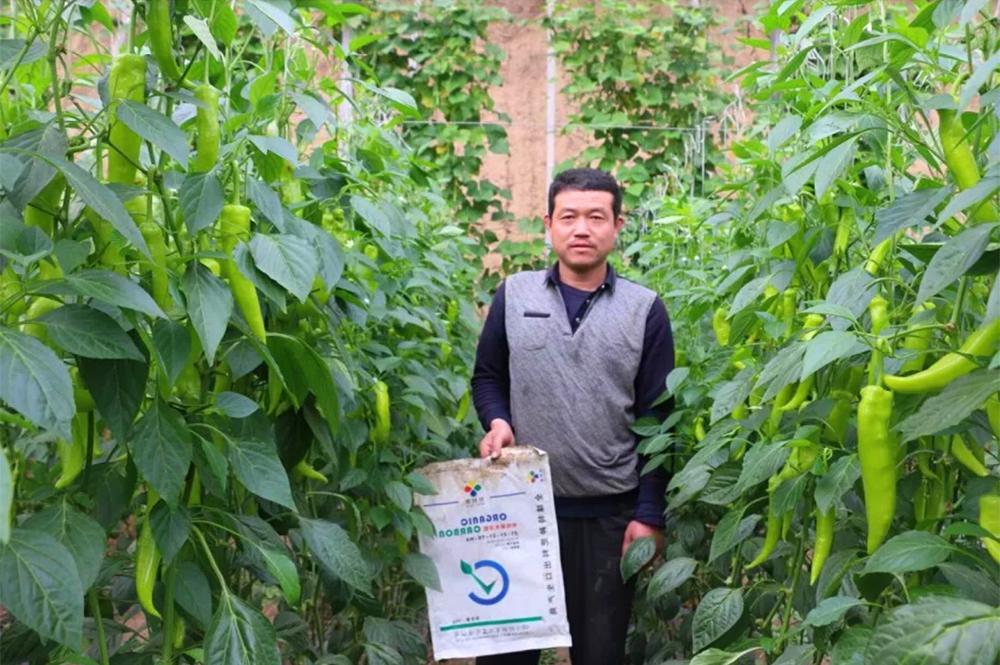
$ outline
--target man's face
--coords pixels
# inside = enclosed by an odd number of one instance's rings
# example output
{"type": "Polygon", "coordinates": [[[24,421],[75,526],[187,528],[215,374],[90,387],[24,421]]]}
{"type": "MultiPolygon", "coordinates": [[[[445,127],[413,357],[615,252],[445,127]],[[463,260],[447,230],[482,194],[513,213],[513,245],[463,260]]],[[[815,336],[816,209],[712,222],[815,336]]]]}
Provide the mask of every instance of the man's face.
{"type": "Polygon", "coordinates": [[[563,264],[578,273],[602,265],[614,247],[615,239],[624,222],[622,217],[615,217],[613,211],[613,196],[610,192],[565,190],[555,196],[553,213],[545,218],[545,226],[549,231],[553,249],[563,264]]]}

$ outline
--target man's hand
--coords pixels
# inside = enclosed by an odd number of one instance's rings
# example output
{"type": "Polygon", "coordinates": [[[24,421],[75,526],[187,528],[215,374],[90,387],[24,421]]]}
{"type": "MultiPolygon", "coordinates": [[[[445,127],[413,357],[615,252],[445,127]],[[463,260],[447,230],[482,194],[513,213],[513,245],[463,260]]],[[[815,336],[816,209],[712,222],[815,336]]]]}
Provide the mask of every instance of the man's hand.
{"type": "Polygon", "coordinates": [[[662,551],[664,540],[663,531],[645,524],[641,522],[633,520],[628,525],[625,531],[621,554],[624,555],[631,543],[637,539],[648,536],[652,536],[655,540],[656,546],[656,553],[658,554],[662,551]]]}
{"type": "Polygon", "coordinates": [[[510,425],[503,419],[497,418],[490,422],[490,430],[483,438],[480,443],[480,454],[482,458],[498,458],[502,447],[511,446],[515,443],[513,432],[510,425]]]}

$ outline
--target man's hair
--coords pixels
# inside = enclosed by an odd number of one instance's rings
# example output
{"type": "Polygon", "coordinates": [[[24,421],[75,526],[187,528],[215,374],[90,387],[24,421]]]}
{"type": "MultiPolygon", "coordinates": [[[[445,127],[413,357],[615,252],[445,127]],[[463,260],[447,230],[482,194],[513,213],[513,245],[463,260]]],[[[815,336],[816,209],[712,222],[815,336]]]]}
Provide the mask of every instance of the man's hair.
{"type": "Polygon", "coordinates": [[[613,198],[612,206],[615,219],[621,214],[622,200],[622,193],[618,183],[612,175],[602,170],[590,168],[578,168],[562,171],[556,176],[550,185],[548,193],[548,215],[553,215],[556,195],[564,191],[604,191],[612,194],[613,198]]]}

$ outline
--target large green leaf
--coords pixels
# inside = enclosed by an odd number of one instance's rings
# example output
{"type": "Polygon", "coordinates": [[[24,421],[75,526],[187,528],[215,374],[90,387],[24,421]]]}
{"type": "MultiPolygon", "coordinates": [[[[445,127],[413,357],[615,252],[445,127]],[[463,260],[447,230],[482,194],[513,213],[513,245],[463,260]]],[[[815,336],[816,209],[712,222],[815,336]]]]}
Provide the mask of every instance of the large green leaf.
{"type": "Polygon", "coordinates": [[[967,229],[949,240],[936,252],[924,272],[915,304],[920,304],[941,291],[967,272],[979,259],[984,253],[989,242],[990,233],[998,225],[994,224],[982,224],[967,229]]]}
{"type": "Polygon", "coordinates": [[[412,505],[412,491],[408,486],[398,481],[389,481],[385,486],[386,493],[390,500],[395,506],[404,511],[409,511],[412,505]]]}
{"type": "Polygon", "coordinates": [[[83,591],[77,572],[77,566],[71,553],[50,534],[29,529],[18,528],[13,530],[9,542],[0,548],[0,597],[4,606],[19,620],[43,637],[64,645],[75,651],[80,648],[83,623],[83,591]]]}
{"type": "Polygon", "coordinates": [[[192,440],[183,416],[158,398],[136,424],[131,445],[133,460],[140,473],[170,506],[175,506],[180,499],[185,479],[192,456],[192,440]]]}
{"type": "Polygon", "coordinates": [[[307,545],[318,562],[329,574],[340,579],[351,587],[366,593],[370,590],[371,573],[365,560],[357,546],[351,539],[347,532],[337,524],[322,520],[301,519],[301,531],[307,545]]]}
{"type": "Polygon", "coordinates": [[[179,323],[168,319],[160,319],[155,322],[152,328],[152,338],[155,352],[161,366],[167,377],[169,386],[173,386],[183,369],[190,353],[192,344],[192,338],[187,328],[179,323]]]}
{"type": "Polygon", "coordinates": [[[258,412],[249,418],[230,421],[236,425],[235,431],[227,433],[231,436],[227,450],[229,462],[234,473],[241,483],[254,494],[287,507],[294,511],[296,507],[292,497],[287,474],[279,459],[272,432],[268,431],[266,435],[255,423],[267,420],[258,412]]]}
{"type": "Polygon", "coordinates": [[[995,665],[1000,659],[1000,608],[964,599],[928,596],[896,608],[876,628],[865,653],[865,662],[880,665],[909,665],[918,663],[932,665],[958,664],[965,665],[995,665]]]}
{"type": "Polygon", "coordinates": [[[95,359],[79,358],[78,365],[81,378],[94,399],[98,411],[113,433],[120,440],[124,440],[127,436],[144,397],[149,367],[148,363],[122,359],[95,359]]]}
{"type": "Polygon", "coordinates": [[[441,584],[439,574],[436,565],[432,559],[426,555],[418,552],[413,552],[408,554],[404,560],[404,570],[419,583],[426,587],[437,591],[441,591],[441,584]]]}
{"type": "Polygon", "coordinates": [[[59,280],[48,281],[39,289],[39,293],[78,295],[84,297],[91,297],[111,305],[134,310],[155,317],[165,318],[165,314],[146,291],[134,281],[110,271],[91,269],[70,274],[59,280]]]}
{"type": "Polygon", "coordinates": [[[711,644],[735,625],[743,613],[744,605],[741,589],[715,588],[706,593],[702,598],[695,611],[692,627],[693,651],[698,652],[711,644]]]}
{"type": "Polygon", "coordinates": [[[190,236],[195,236],[200,230],[212,226],[218,218],[224,205],[224,193],[217,175],[213,172],[199,174],[190,174],[186,176],[178,194],[182,215],[190,236]]]}
{"type": "Polygon", "coordinates": [[[170,564],[189,537],[192,521],[191,514],[184,505],[170,506],[165,501],[156,503],[149,516],[151,530],[158,549],[165,564],[170,564]]]}
{"type": "Polygon", "coordinates": [[[295,605],[299,602],[301,587],[297,569],[293,561],[286,553],[268,546],[262,546],[258,549],[267,566],[269,573],[277,580],[287,602],[291,605],[295,605]]]}
{"type": "Polygon", "coordinates": [[[693,575],[698,565],[698,560],[686,557],[679,557],[666,562],[660,567],[652,577],[647,588],[647,597],[655,599],[677,589],[693,575]]]}
{"type": "Polygon", "coordinates": [[[941,563],[958,550],[940,536],[922,531],[908,531],[891,538],[871,555],[864,570],[866,574],[879,572],[897,574],[927,569],[941,563]]]}
{"type": "Polygon", "coordinates": [[[271,235],[255,234],[249,245],[256,267],[295,296],[299,300],[304,302],[309,293],[319,267],[319,262],[315,249],[304,240],[296,236],[287,234],[271,235]]]}
{"type": "Polygon", "coordinates": [[[8,328],[0,327],[0,399],[38,426],[55,432],[67,440],[71,437],[69,423],[76,411],[73,395],[73,390],[68,368],[59,359],[54,352],[37,339],[8,328]]]}
{"type": "Polygon", "coordinates": [[[831,508],[854,484],[860,476],[860,463],[856,454],[850,454],[838,458],[826,473],[816,481],[815,500],[819,510],[825,512],[831,508]]]}
{"type": "Polygon", "coordinates": [[[205,636],[204,649],[204,665],[280,665],[281,661],[274,627],[259,611],[251,607],[229,592],[224,592],[219,607],[205,636]]]}
{"type": "Polygon", "coordinates": [[[790,453],[790,449],[786,441],[772,442],[761,441],[751,447],[747,452],[744,459],[743,466],[738,483],[741,488],[748,489],[772,476],[777,470],[781,468],[790,453]]]}
{"type": "Polygon", "coordinates": [[[806,625],[815,626],[825,626],[835,622],[843,618],[850,609],[863,604],[860,599],[846,596],[835,596],[825,599],[809,612],[806,618],[806,625]]]}
{"type": "Polygon", "coordinates": [[[143,103],[131,100],[122,100],[117,104],[116,113],[118,118],[130,129],[141,137],[168,154],[186,170],[188,162],[189,152],[188,137],[172,120],[143,103]]]}
{"type": "Polygon", "coordinates": [[[231,291],[225,283],[199,262],[193,261],[189,265],[182,284],[187,304],[187,311],[192,324],[199,335],[208,364],[214,364],[214,355],[225,332],[233,309],[233,299],[231,291]]]}
{"type": "Polygon", "coordinates": [[[931,435],[958,424],[983,405],[988,396],[997,391],[996,371],[988,369],[979,369],[948,384],[940,393],[929,398],[920,405],[919,410],[901,422],[897,427],[901,436],[901,444],[921,436],[931,435]]]}
{"type": "Polygon", "coordinates": [[[876,231],[872,242],[876,244],[904,229],[925,223],[926,218],[932,214],[937,206],[945,200],[952,191],[951,187],[935,187],[910,192],[897,197],[888,207],[880,209],[875,212],[876,231]]]}
{"type": "Polygon", "coordinates": [[[720,386],[715,395],[711,411],[711,423],[713,424],[731,413],[736,406],[744,402],[751,392],[753,385],[752,379],[754,371],[752,367],[746,367],[731,380],[720,386]]]}
{"type": "Polygon", "coordinates": [[[733,653],[714,648],[706,650],[696,655],[689,661],[687,665],[736,665],[745,656],[756,651],[761,650],[761,647],[753,647],[742,651],[733,653]]]}
{"type": "Polygon", "coordinates": [[[656,540],[651,536],[646,536],[636,539],[631,542],[625,552],[620,564],[620,570],[623,580],[628,580],[636,574],[652,560],[656,553],[656,540]]]}
{"type": "Polygon", "coordinates": [[[35,514],[23,523],[23,528],[43,532],[53,536],[69,551],[75,562],[80,582],[84,591],[88,590],[97,579],[104,556],[106,545],[105,531],[96,521],[72,507],[66,501],[61,501],[35,514]]]}
{"type": "Polygon", "coordinates": [[[208,628],[212,619],[212,592],[207,578],[199,566],[194,561],[179,561],[177,565],[175,596],[178,605],[198,621],[202,628],[208,628]]]}
{"type": "Polygon", "coordinates": [[[4,449],[0,449],[0,545],[6,544],[9,540],[12,520],[11,519],[11,514],[13,503],[13,478],[7,457],[7,453],[4,449]]]}
{"type": "Polygon", "coordinates": [[[131,339],[115,320],[103,312],[84,305],[66,304],[43,315],[38,321],[45,324],[48,335],[53,342],[68,352],[80,356],[92,358],[125,358],[141,361],[145,360],[131,339]]]}
{"type": "Polygon", "coordinates": [[[713,534],[709,554],[708,563],[712,562],[729,551],[748,537],[751,533],[760,519],[760,515],[754,515],[744,518],[745,507],[734,508],[728,512],[720,520],[713,534]]]}
{"type": "Polygon", "coordinates": [[[850,357],[866,351],[868,347],[860,341],[854,333],[836,330],[822,332],[807,343],[800,377],[801,381],[824,367],[840,359],[850,357]]]}

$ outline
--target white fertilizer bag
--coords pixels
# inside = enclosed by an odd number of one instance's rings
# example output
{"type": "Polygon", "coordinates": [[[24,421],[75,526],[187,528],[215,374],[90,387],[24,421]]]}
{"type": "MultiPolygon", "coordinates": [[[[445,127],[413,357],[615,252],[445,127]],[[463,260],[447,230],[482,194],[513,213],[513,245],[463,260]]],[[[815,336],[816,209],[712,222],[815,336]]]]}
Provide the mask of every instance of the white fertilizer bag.
{"type": "Polygon", "coordinates": [[[498,460],[470,459],[430,464],[421,470],[438,491],[433,496],[418,496],[418,501],[435,526],[436,537],[419,536],[420,550],[435,562],[441,581],[441,591],[426,589],[435,659],[483,656],[525,650],[569,646],[571,642],[566,612],[556,520],[547,454],[529,446],[506,447],[498,460]]]}

